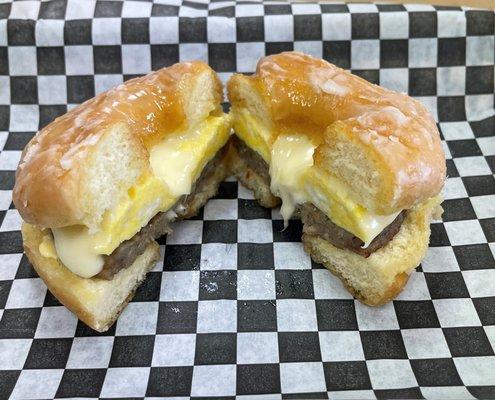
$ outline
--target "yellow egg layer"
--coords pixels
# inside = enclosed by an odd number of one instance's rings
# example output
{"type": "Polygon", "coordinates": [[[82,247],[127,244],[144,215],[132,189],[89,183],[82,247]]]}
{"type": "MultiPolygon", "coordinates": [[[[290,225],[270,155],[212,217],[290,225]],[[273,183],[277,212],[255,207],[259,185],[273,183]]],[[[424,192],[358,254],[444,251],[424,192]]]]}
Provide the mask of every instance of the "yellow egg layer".
{"type": "Polygon", "coordinates": [[[155,145],[156,150],[152,149],[150,161],[152,172],[145,174],[135,187],[129,189],[127,197],[116,208],[105,215],[100,230],[97,234],[95,249],[101,254],[109,254],[123,241],[131,238],[159,212],[166,211],[183,195],[189,194],[193,183],[200,175],[204,167],[226,143],[230,135],[230,118],[227,114],[219,117],[210,117],[193,131],[168,136],[167,146],[155,145]],[[176,185],[180,185],[182,190],[177,190],[176,185]],[[173,152],[177,157],[169,157],[173,152]],[[165,170],[166,176],[159,173],[165,170]],[[178,164],[178,160],[186,161],[178,164]]]}
{"type": "MultiPolygon", "coordinates": [[[[150,168],[127,193],[117,207],[106,212],[98,231],[90,234],[85,226],[73,226],[56,229],[52,229],[56,253],[64,265],[79,276],[90,277],[98,274],[103,265],[103,255],[109,255],[124,241],[130,239],[158,213],[168,211],[182,196],[190,193],[193,184],[200,175],[205,166],[226,143],[231,133],[231,119],[229,115],[224,114],[220,116],[211,116],[193,130],[167,135],[162,142],[157,144],[150,149],[150,168]]],[[[43,246],[42,253],[49,257],[52,252],[47,246],[43,246]]]]}

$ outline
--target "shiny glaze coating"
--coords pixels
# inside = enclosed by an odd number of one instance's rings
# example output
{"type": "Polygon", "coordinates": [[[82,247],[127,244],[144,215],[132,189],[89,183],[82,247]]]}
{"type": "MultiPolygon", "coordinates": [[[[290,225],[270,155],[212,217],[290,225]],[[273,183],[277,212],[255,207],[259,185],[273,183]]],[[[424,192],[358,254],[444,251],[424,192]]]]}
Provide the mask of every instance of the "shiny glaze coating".
{"type": "MultiPolygon", "coordinates": [[[[16,174],[16,183],[13,194],[14,202],[24,220],[35,225],[55,227],[71,224],[84,217],[80,207],[73,205],[82,197],[87,196],[81,183],[85,176],[82,170],[87,167],[87,161],[94,149],[110,129],[119,129],[123,140],[128,141],[134,149],[135,157],[144,169],[148,166],[148,149],[166,134],[188,125],[187,105],[190,83],[197,77],[206,72],[214,74],[210,67],[202,62],[196,61],[177,64],[126,82],[96,96],[73,109],[55,120],[37,133],[24,149],[16,174]]],[[[219,103],[222,97],[222,89],[220,83],[216,77],[216,95],[219,103]]]]}
{"type": "Polygon", "coordinates": [[[445,179],[446,165],[439,135],[435,122],[430,114],[420,102],[404,94],[395,92],[370,83],[327,62],[298,52],[286,52],[262,58],[258,63],[256,73],[249,77],[236,75],[228,84],[229,96],[234,107],[244,107],[238,91],[242,78],[261,96],[271,121],[263,121],[273,132],[271,139],[272,144],[280,133],[291,131],[307,134],[318,147],[315,153],[315,164],[325,169],[327,151],[342,143],[342,138],[363,148],[381,169],[390,175],[390,179],[397,190],[387,207],[389,211],[400,211],[437,194],[441,189],[445,179]]]}

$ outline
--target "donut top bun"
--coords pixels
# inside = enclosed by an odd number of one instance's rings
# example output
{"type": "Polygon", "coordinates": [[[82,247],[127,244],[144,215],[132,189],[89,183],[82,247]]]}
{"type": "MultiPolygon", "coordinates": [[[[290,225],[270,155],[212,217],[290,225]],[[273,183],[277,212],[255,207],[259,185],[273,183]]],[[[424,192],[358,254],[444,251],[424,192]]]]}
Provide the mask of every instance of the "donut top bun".
{"type": "Polygon", "coordinates": [[[176,64],[122,84],[87,101],[57,119],[36,134],[25,148],[17,171],[13,197],[15,205],[24,220],[41,228],[53,228],[81,224],[96,229],[105,211],[117,205],[122,195],[149,169],[149,149],[166,134],[195,126],[213,113],[221,113],[222,87],[214,71],[202,61],[176,64]]]}
{"type": "Polygon", "coordinates": [[[446,170],[445,160],[437,127],[432,117],[421,103],[404,94],[394,92],[370,83],[323,60],[296,52],[286,52],[262,58],[258,63],[256,72],[253,76],[234,75],[228,83],[228,92],[235,118],[239,112],[247,112],[271,133],[268,146],[272,145],[280,133],[305,133],[317,147],[313,156],[315,165],[344,182],[349,189],[349,196],[375,214],[387,215],[413,206],[439,193],[444,183],[446,170]]]}

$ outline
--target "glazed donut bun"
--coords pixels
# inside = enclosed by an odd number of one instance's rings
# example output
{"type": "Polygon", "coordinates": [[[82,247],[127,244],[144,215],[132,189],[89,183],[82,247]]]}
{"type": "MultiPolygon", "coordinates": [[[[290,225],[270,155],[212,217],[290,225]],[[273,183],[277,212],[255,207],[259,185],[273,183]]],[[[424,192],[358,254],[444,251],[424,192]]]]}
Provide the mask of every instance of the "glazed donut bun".
{"type": "Polygon", "coordinates": [[[16,174],[16,183],[13,196],[16,207],[25,221],[36,226],[53,228],[81,224],[96,229],[105,211],[116,206],[123,195],[150,167],[148,149],[166,135],[178,130],[183,126],[194,126],[204,120],[214,111],[219,111],[222,98],[222,87],[214,71],[201,61],[174,65],[142,77],[131,80],[85,102],[54,121],[38,133],[25,148],[16,174]]]}
{"type": "Polygon", "coordinates": [[[154,239],[170,231],[170,223],[175,219],[194,215],[205,202],[216,193],[219,184],[227,175],[227,145],[231,131],[231,118],[222,112],[223,88],[215,72],[201,61],[177,64],[126,82],[85,102],[54,121],[36,134],[26,147],[17,170],[13,199],[25,223],[22,230],[25,250],[30,260],[53,294],[82,320],[94,329],[101,331],[108,329],[133,294],[139,284],[158,259],[159,251],[154,239]]]}
{"type": "Polygon", "coordinates": [[[408,274],[419,264],[427,249],[430,231],[429,224],[433,214],[439,216],[441,199],[439,194],[445,181],[446,164],[437,127],[432,117],[422,104],[409,96],[374,85],[327,62],[298,52],[287,52],[263,58],[259,61],[254,76],[234,75],[228,83],[228,94],[232,107],[235,134],[233,165],[236,174],[243,183],[250,187],[263,205],[272,206],[282,201],[282,215],[287,221],[294,212],[300,212],[304,226],[303,240],[306,248],[315,260],[322,263],[341,278],[352,293],[366,303],[380,304],[393,298],[405,284],[408,274]]]}

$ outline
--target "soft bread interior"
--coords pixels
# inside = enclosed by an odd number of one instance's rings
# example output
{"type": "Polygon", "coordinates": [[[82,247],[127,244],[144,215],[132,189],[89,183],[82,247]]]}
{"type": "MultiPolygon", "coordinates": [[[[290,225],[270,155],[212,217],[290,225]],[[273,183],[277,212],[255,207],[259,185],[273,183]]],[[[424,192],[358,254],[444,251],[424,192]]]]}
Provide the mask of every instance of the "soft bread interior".
{"type": "Polygon", "coordinates": [[[22,229],[24,248],[33,266],[55,297],[90,327],[101,332],[106,331],[114,322],[127,303],[131,300],[135,290],[144,279],[147,272],[153,268],[159,257],[159,246],[154,242],[147,247],[143,254],[138,257],[130,267],[122,270],[110,281],[94,278],[82,278],[74,274],[58,261],[58,259],[43,257],[39,251],[40,244],[44,241],[52,241],[50,233],[46,230],[42,230],[24,222],[22,229]]]}
{"type": "Polygon", "coordinates": [[[181,92],[186,115],[188,122],[190,126],[195,126],[206,118],[213,112],[221,112],[221,106],[220,104],[223,99],[223,91],[216,75],[213,70],[207,70],[193,80],[185,81],[184,88],[181,92]]]}
{"type": "MultiPolygon", "coordinates": [[[[270,126],[270,113],[268,107],[268,105],[255,85],[249,78],[241,74],[234,74],[229,80],[227,84],[228,96],[232,104],[232,108],[238,110],[245,109],[260,120],[270,126]]],[[[234,115],[236,114],[234,110],[234,115]]]]}
{"type": "MultiPolygon", "coordinates": [[[[79,193],[85,213],[82,222],[91,229],[97,229],[105,212],[117,206],[126,192],[137,180],[149,166],[146,156],[146,151],[131,133],[128,127],[122,123],[109,127],[81,166],[79,193]]],[[[77,173],[77,169],[69,170],[69,174],[77,173]]]]}
{"type": "Polygon", "coordinates": [[[359,203],[369,210],[373,210],[379,214],[387,214],[391,212],[401,210],[395,206],[391,210],[390,206],[393,202],[395,184],[395,177],[384,166],[379,157],[367,146],[353,137],[352,130],[347,127],[345,122],[337,121],[328,128],[328,134],[325,138],[325,144],[318,147],[315,153],[315,163],[323,168],[330,174],[339,178],[351,189],[349,193],[355,201],[359,203]]]}

